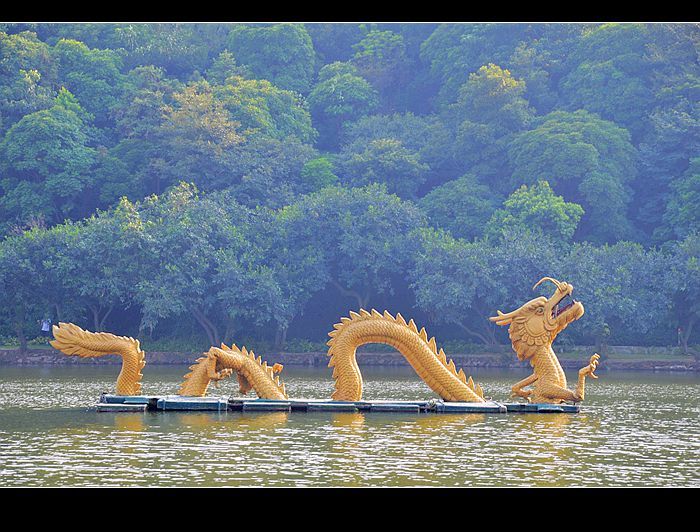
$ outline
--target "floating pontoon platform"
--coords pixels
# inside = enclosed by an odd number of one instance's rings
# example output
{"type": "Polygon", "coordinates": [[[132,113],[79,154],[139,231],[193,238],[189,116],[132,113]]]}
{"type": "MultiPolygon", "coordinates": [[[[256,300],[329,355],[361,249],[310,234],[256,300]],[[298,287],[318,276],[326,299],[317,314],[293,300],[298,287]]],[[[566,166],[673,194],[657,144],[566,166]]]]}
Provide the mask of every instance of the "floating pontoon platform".
{"type": "Polygon", "coordinates": [[[242,411],[247,412],[262,411],[313,412],[381,412],[404,413],[579,413],[580,405],[536,403],[501,403],[493,401],[481,402],[448,402],[440,400],[408,401],[391,400],[339,401],[319,399],[292,399],[284,400],[208,397],[162,396],[125,396],[102,394],[95,410],[101,412],[187,411],[242,411]]]}

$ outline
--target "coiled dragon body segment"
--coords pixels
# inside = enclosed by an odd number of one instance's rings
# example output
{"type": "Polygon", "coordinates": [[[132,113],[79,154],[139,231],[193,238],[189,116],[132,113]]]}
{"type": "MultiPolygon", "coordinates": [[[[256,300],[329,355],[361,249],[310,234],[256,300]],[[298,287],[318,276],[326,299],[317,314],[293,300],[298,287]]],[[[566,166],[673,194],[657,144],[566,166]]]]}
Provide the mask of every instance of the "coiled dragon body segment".
{"type": "Polygon", "coordinates": [[[117,380],[116,391],[118,395],[138,395],[141,391],[142,370],[145,365],[145,352],[141,350],[139,341],[131,337],[119,336],[110,333],[102,332],[96,333],[84,330],[75,324],[62,322],[53,326],[53,334],[55,339],[49,342],[52,346],[67,355],[75,355],[86,358],[99,357],[112,354],[122,356],[122,367],[117,380]]]}
{"type": "Polygon", "coordinates": [[[462,369],[458,372],[452,360],[448,361],[443,349],[438,350],[434,337],[429,339],[424,328],[419,331],[413,320],[407,321],[398,313],[395,318],[387,311],[382,314],[373,309],[370,313],[362,308],[359,313],[350,311],[350,317],[341,317],[341,322],[334,325],[334,330],[329,333],[331,339],[328,343],[330,360],[328,366],[333,368],[333,377],[336,383],[333,399],[343,401],[357,401],[361,400],[363,390],[361,374],[356,360],[356,350],[359,346],[370,343],[380,343],[392,346],[402,354],[420,377],[443,399],[449,401],[484,402],[483,391],[479,385],[475,385],[471,377],[467,379],[462,369]]]}
{"type": "Polygon", "coordinates": [[[283,367],[279,364],[270,366],[252,351],[248,351],[245,347],[239,349],[235,344],[229,347],[222,343],[220,348],[212,347],[204,356],[199,358],[190,368],[191,372],[184,376],[184,381],[181,385],[179,395],[186,396],[205,396],[210,383],[219,381],[230,376],[233,372],[237,373],[241,393],[245,394],[252,389],[257,393],[259,398],[284,400],[288,398],[285,386],[277,375],[283,367]]]}

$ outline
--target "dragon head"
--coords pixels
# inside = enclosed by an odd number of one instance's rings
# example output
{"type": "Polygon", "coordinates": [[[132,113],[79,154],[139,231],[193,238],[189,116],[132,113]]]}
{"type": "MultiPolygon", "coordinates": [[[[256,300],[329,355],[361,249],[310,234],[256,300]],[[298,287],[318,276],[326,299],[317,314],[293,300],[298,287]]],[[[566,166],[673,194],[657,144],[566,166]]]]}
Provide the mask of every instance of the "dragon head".
{"type": "Polygon", "coordinates": [[[561,282],[549,277],[544,277],[533,286],[533,290],[545,281],[550,281],[557,287],[550,298],[541,296],[529,301],[516,310],[506,314],[498,311],[498,316],[488,318],[499,325],[510,325],[509,332],[513,348],[520,360],[526,360],[532,357],[542,346],[550,346],[558,334],[572,322],[580,318],[584,313],[584,308],[582,304],[571,297],[573,286],[565,282],[561,282]]]}

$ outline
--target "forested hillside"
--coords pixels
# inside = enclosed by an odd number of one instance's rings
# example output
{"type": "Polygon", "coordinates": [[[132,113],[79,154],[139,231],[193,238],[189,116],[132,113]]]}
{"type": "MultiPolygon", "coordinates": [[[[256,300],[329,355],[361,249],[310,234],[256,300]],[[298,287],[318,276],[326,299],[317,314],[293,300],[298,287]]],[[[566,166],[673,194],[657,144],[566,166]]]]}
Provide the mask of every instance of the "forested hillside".
{"type": "Polygon", "coordinates": [[[320,348],[337,318],[362,307],[403,313],[453,345],[505,343],[508,335],[486,320],[498,310],[508,311],[549,289],[530,289],[545,274],[572,283],[587,312],[559,341],[594,344],[678,345],[691,354],[700,337],[693,327],[700,317],[700,25],[689,24],[342,24],[0,24],[0,344],[30,344],[40,335],[37,320],[72,321],[87,328],[137,336],[155,345],[203,349],[224,340],[277,349],[320,348]]]}

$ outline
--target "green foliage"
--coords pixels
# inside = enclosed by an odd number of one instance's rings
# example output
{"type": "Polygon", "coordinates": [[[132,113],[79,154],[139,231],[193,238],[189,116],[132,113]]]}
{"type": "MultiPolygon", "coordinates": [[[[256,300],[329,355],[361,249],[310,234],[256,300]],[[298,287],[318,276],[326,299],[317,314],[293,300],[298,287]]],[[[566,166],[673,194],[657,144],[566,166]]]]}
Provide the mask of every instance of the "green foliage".
{"type": "Polygon", "coordinates": [[[349,75],[358,76],[360,75],[355,65],[350,62],[346,62],[334,61],[336,62],[329,63],[320,68],[318,75],[318,82],[322,82],[327,81],[337,76],[349,75]]]}
{"type": "Polygon", "coordinates": [[[380,138],[369,142],[361,152],[344,152],[339,158],[340,173],[343,179],[354,186],[361,186],[372,183],[385,183],[389,192],[394,193],[403,198],[415,198],[419,187],[425,180],[429,167],[420,162],[418,154],[404,147],[399,140],[387,138],[380,138]]]}
{"type": "Polygon", "coordinates": [[[415,245],[415,240],[410,233],[425,224],[423,215],[414,205],[386,192],[383,186],[374,184],[361,188],[328,187],[304,197],[297,202],[281,210],[279,215],[288,247],[294,249],[303,256],[319,257],[330,284],[338,290],[342,296],[354,298],[358,306],[365,307],[379,293],[392,293],[394,288],[394,275],[400,275],[408,268],[415,245]]]}
{"type": "Polygon", "coordinates": [[[113,48],[123,48],[126,53],[125,61],[128,68],[150,65],[162,68],[179,79],[184,80],[195,70],[203,71],[210,53],[220,52],[224,46],[224,38],[216,34],[221,30],[220,25],[172,24],[127,24],[115,26],[113,48]]]}
{"type": "Polygon", "coordinates": [[[239,65],[230,51],[224,50],[216,59],[206,73],[206,79],[212,83],[219,84],[225,84],[227,78],[232,76],[243,77],[249,77],[250,74],[247,68],[239,65]]]}
{"type": "Polygon", "coordinates": [[[672,183],[672,193],[667,205],[664,220],[666,226],[677,239],[683,239],[691,234],[700,232],[700,213],[697,207],[700,203],[700,158],[693,158],[690,167],[683,176],[672,183]]]}
{"type": "Polygon", "coordinates": [[[384,109],[389,110],[394,108],[397,97],[401,92],[406,80],[410,64],[406,52],[402,35],[389,31],[372,30],[366,34],[361,41],[353,46],[355,53],[351,60],[357,68],[360,75],[371,83],[378,91],[382,100],[384,109]]]}
{"type": "Polygon", "coordinates": [[[213,85],[213,91],[217,100],[224,106],[234,120],[240,121],[245,135],[260,134],[280,139],[293,135],[303,142],[313,142],[318,135],[312,126],[308,106],[304,100],[291,91],[279,89],[266,80],[247,80],[239,76],[233,76],[226,79],[225,85],[213,85]]]}
{"type": "Polygon", "coordinates": [[[296,241],[290,232],[287,218],[272,211],[257,209],[253,219],[246,226],[245,233],[248,239],[245,249],[238,251],[228,248],[220,250],[217,254],[218,265],[217,282],[222,286],[219,296],[230,314],[245,314],[256,326],[270,322],[276,325],[281,337],[276,338],[276,344],[282,343],[288,327],[293,318],[302,312],[304,306],[311,296],[327,283],[327,275],[320,252],[306,243],[296,241]]]}
{"type": "Polygon", "coordinates": [[[580,205],[573,203],[566,203],[563,197],[555,195],[547,181],[542,181],[532,186],[523,185],[509,196],[503,204],[503,208],[496,210],[486,225],[485,234],[490,238],[496,239],[501,237],[505,232],[515,228],[535,234],[542,234],[550,236],[555,243],[568,243],[573,236],[580,219],[584,212],[580,205]]]}
{"type": "Polygon", "coordinates": [[[8,130],[0,145],[0,158],[2,177],[0,183],[3,193],[0,203],[6,223],[22,222],[33,216],[42,215],[50,222],[60,222],[66,216],[89,212],[90,205],[85,205],[82,195],[94,184],[94,176],[90,171],[95,159],[95,150],[89,146],[80,106],[67,92],[62,92],[55,100],[53,107],[26,115],[8,130]]]}
{"type": "Polygon", "coordinates": [[[628,242],[621,242],[616,244],[597,247],[587,243],[574,244],[562,268],[563,278],[576,279],[575,297],[584,302],[587,323],[586,328],[594,339],[600,335],[605,323],[611,329],[611,341],[619,342],[641,336],[664,324],[672,308],[673,294],[676,290],[671,274],[669,255],[652,249],[645,251],[641,245],[628,242]]]}
{"type": "Polygon", "coordinates": [[[469,242],[453,238],[449,233],[429,230],[422,233],[421,247],[416,256],[415,265],[410,274],[417,306],[439,323],[457,326],[472,339],[488,344],[498,343],[496,327],[487,320],[498,309],[509,311],[517,308],[531,297],[529,280],[538,279],[546,275],[555,275],[560,261],[553,245],[547,238],[515,228],[496,244],[481,240],[469,242]]]}
{"type": "Polygon", "coordinates": [[[4,131],[26,114],[51,107],[54,94],[53,85],[56,80],[56,67],[52,60],[49,46],[37,38],[36,34],[31,32],[23,32],[11,35],[0,31],[0,131],[4,131]]]}
{"type": "Polygon", "coordinates": [[[55,24],[11,23],[0,25],[0,294],[0,333],[28,346],[40,317],[71,320],[89,328],[115,328],[166,345],[166,338],[180,338],[186,346],[244,338],[280,348],[288,333],[300,344],[321,342],[329,316],[369,303],[442,323],[449,342],[507,342],[507,334],[485,319],[497,309],[510,310],[532,296],[531,283],[545,274],[573,282],[588,311],[566,337],[579,342],[596,342],[608,326],[614,343],[676,343],[679,326],[685,352],[698,343],[697,204],[700,199],[700,72],[697,24],[55,24]]]}
{"type": "Polygon", "coordinates": [[[172,183],[183,179],[206,189],[219,186],[221,182],[227,179],[235,163],[228,156],[231,150],[244,141],[240,123],[232,118],[222,102],[216,99],[212,89],[206,81],[188,85],[182,91],[173,95],[174,104],[163,106],[164,119],[161,131],[168,150],[164,158],[168,161],[166,178],[172,183]]]}
{"type": "Polygon", "coordinates": [[[338,177],[334,172],[334,167],[332,162],[326,157],[320,157],[307,161],[304,165],[301,171],[301,178],[305,184],[308,192],[319,190],[319,189],[338,184],[338,177]]]}
{"type": "Polygon", "coordinates": [[[522,42],[518,45],[507,63],[511,72],[525,83],[525,89],[524,97],[540,114],[548,112],[556,105],[557,95],[552,86],[552,71],[554,67],[554,60],[551,53],[541,45],[539,40],[531,43],[522,42]]]}
{"type": "Polygon", "coordinates": [[[319,82],[310,93],[308,99],[311,113],[315,124],[321,134],[322,144],[328,147],[335,147],[337,143],[337,138],[343,123],[357,119],[373,111],[378,105],[378,95],[368,81],[358,75],[355,67],[347,63],[333,63],[323,67],[319,73],[319,82]]]}
{"type": "Polygon", "coordinates": [[[641,24],[606,24],[586,32],[578,42],[578,46],[569,59],[570,64],[577,65],[560,81],[561,95],[570,110],[583,109],[599,114],[604,118],[618,123],[628,128],[634,136],[640,134],[644,127],[644,119],[653,100],[652,89],[648,78],[651,64],[647,55],[646,46],[650,39],[648,28],[641,24]]]}
{"type": "MultiPolygon", "coordinates": [[[[670,283],[674,290],[672,293],[673,315],[675,323],[681,326],[683,347],[687,349],[693,328],[700,320],[700,236],[694,232],[672,247],[672,268],[669,268],[670,283]]],[[[694,357],[698,358],[697,350],[694,357]]]]}
{"type": "Polygon", "coordinates": [[[439,102],[443,105],[454,102],[462,85],[468,80],[468,76],[487,63],[501,64],[512,54],[521,38],[528,30],[527,25],[519,24],[442,24],[421,44],[420,51],[421,58],[430,65],[432,74],[440,79],[442,85],[439,96],[439,102]]]}
{"type": "MultiPolygon", "coordinates": [[[[133,302],[132,283],[141,270],[143,254],[143,227],[133,206],[123,199],[112,213],[100,212],[76,225],[55,226],[66,235],[61,241],[62,247],[54,256],[51,265],[58,286],[74,296],[66,302],[89,309],[91,324],[96,330],[104,330],[106,319],[118,305],[129,307],[133,302]]],[[[57,298],[53,302],[65,304],[57,298]]]]}
{"type": "Polygon", "coordinates": [[[631,197],[629,185],[636,175],[637,153],[626,130],[608,121],[603,120],[581,109],[573,113],[557,111],[538,119],[533,129],[519,134],[510,145],[508,153],[513,170],[511,184],[516,186],[522,183],[533,184],[541,180],[547,180],[555,191],[568,200],[580,204],[586,213],[581,222],[581,231],[591,240],[597,242],[609,242],[631,237],[631,227],[626,213],[631,197]]]}
{"type": "Polygon", "coordinates": [[[494,64],[490,64],[480,68],[476,73],[470,74],[468,81],[461,86],[456,103],[449,107],[447,122],[455,125],[455,158],[463,164],[463,168],[481,175],[503,177],[507,171],[504,165],[506,160],[505,152],[513,134],[527,127],[535,114],[523,96],[525,92],[525,83],[512,77],[511,73],[494,64]]]}
{"type": "Polygon", "coordinates": [[[231,30],[228,39],[228,48],[244,65],[248,67],[256,78],[270,81],[274,85],[283,89],[305,93],[309,91],[314,73],[315,55],[311,38],[302,24],[277,24],[276,25],[255,27],[249,26],[238,26],[231,30]]]}
{"type": "Polygon", "coordinates": [[[135,67],[128,73],[125,79],[124,90],[124,99],[112,108],[111,114],[115,121],[117,130],[122,138],[137,138],[145,141],[157,137],[165,119],[165,107],[174,103],[174,94],[180,92],[182,88],[179,83],[166,77],[163,69],[152,66],[135,67]]]}
{"type": "Polygon", "coordinates": [[[472,240],[482,236],[486,225],[495,210],[500,203],[500,197],[496,195],[485,185],[481,184],[473,174],[466,174],[460,178],[450,181],[434,189],[420,200],[419,205],[426,213],[432,225],[448,232],[455,237],[466,240],[472,240]]]}
{"type": "Polygon", "coordinates": [[[503,133],[521,130],[530,122],[534,113],[523,96],[525,92],[525,82],[515,79],[510,72],[494,64],[489,64],[479,68],[477,72],[470,74],[467,82],[460,87],[459,95],[453,109],[457,116],[477,123],[492,123],[502,129],[503,133]]]}
{"type": "Polygon", "coordinates": [[[213,345],[217,345],[221,339],[218,330],[220,323],[216,317],[221,311],[221,303],[216,296],[218,286],[214,284],[217,268],[216,250],[224,248],[241,252],[245,247],[245,241],[233,226],[235,220],[228,214],[229,210],[235,211],[239,220],[245,216],[245,210],[232,202],[224,203],[215,199],[198,199],[196,188],[182,183],[161,197],[154,196],[146,199],[143,204],[136,207],[139,224],[143,226],[144,239],[138,279],[133,296],[142,308],[141,328],[153,329],[161,320],[190,314],[204,329],[213,345]]]}
{"type": "Polygon", "coordinates": [[[122,61],[120,55],[112,50],[91,49],[81,42],[72,40],[60,39],[52,51],[58,70],[58,79],[60,83],[75,95],[87,112],[94,116],[97,124],[103,126],[108,123],[109,111],[119,100],[123,82],[123,77],[121,73],[122,61]]]}
{"type": "Polygon", "coordinates": [[[258,138],[253,137],[248,139],[235,154],[234,167],[229,176],[237,181],[232,188],[237,200],[251,207],[262,205],[274,208],[279,208],[292,202],[298,194],[309,192],[311,184],[301,175],[306,164],[318,156],[317,151],[295,137],[290,137],[283,140],[262,137],[258,138]],[[274,190],[274,194],[269,193],[274,190]]]}
{"type": "Polygon", "coordinates": [[[649,116],[650,125],[647,134],[639,145],[640,161],[640,178],[637,183],[634,205],[636,213],[635,222],[649,234],[657,232],[657,238],[670,235],[662,225],[662,218],[667,207],[672,180],[676,179],[688,170],[691,158],[696,157],[700,150],[700,82],[693,97],[681,97],[668,106],[661,106],[649,116]]]}
{"type": "Polygon", "coordinates": [[[321,63],[328,64],[337,61],[347,61],[353,54],[353,45],[360,41],[366,32],[365,25],[358,24],[309,23],[304,25],[312,40],[314,49],[321,63]]]}
{"type": "Polygon", "coordinates": [[[396,139],[407,149],[416,153],[421,163],[427,164],[431,168],[427,179],[434,182],[444,181],[444,175],[452,172],[454,165],[449,151],[444,148],[453,141],[448,128],[436,115],[425,115],[421,116],[408,112],[389,115],[378,114],[363,117],[354,122],[347,123],[342,134],[343,152],[358,152],[363,150],[366,145],[372,141],[380,139],[396,139]]]}

